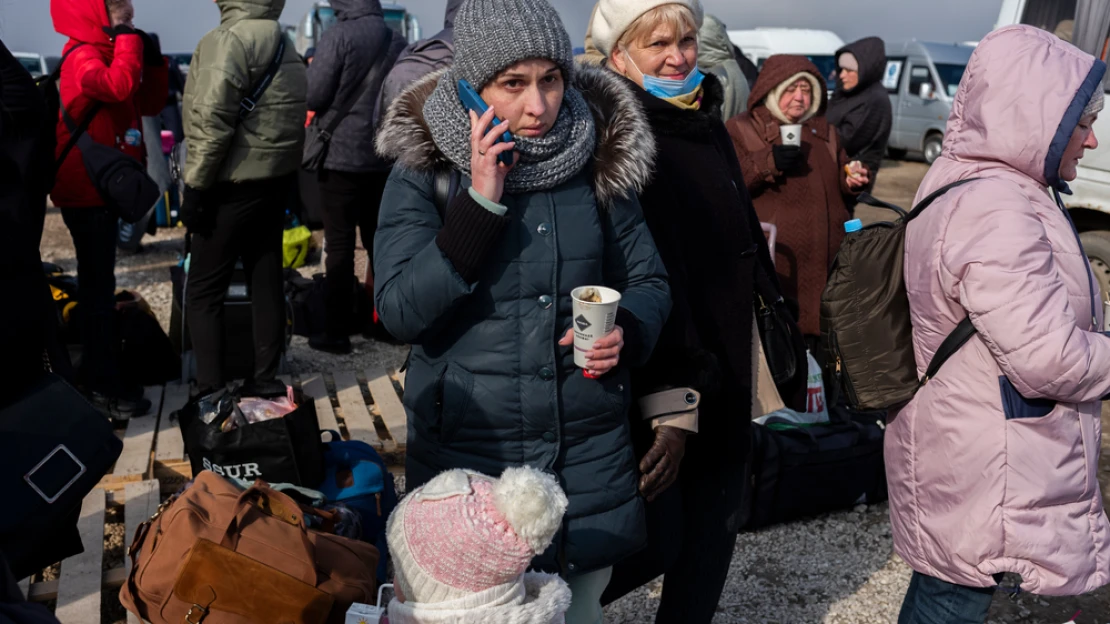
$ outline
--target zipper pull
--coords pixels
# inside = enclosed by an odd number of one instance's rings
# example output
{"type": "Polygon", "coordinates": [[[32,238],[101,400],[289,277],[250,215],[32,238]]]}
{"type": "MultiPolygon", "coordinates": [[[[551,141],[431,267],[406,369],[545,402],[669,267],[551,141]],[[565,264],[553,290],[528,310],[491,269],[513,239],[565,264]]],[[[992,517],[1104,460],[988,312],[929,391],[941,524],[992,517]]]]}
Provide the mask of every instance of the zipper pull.
{"type": "Polygon", "coordinates": [[[381,517],[383,513],[382,510],[382,504],[381,506],[382,497],[381,493],[376,493],[375,495],[377,511],[377,516],[381,517]]]}

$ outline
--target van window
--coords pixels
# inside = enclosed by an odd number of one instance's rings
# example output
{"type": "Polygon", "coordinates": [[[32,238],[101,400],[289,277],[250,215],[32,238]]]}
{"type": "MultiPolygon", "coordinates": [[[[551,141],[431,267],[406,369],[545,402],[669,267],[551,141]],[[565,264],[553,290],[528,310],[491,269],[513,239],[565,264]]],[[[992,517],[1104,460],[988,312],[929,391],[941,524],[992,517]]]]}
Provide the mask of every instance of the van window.
{"type": "Polygon", "coordinates": [[[952,64],[941,64],[937,63],[935,67],[939,76],[943,88],[949,97],[955,97],[959,84],[966,69],[966,65],[952,64]]]}
{"type": "MultiPolygon", "coordinates": [[[[1034,26],[1055,33],[1062,26],[1064,27],[1059,34],[1064,34],[1064,30],[1070,31],[1076,11],[1077,0],[1028,0],[1021,18],[1021,23],[1034,26]]],[[[1068,39],[1072,33],[1067,31],[1068,39]]]]}
{"type": "Polygon", "coordinates": [[[807,57],[818,69],[821,75],[825,77],[827,87],[830,91],[836,89],[837,73],[836,71],[837,67],[836,57],[832,55],[808,55],[807,57]]]}
{"type": "Polygon", "coordinates": [[[909,93],[913,95],[919,94],[921,85],[926,83],[933,87],[933,81],[928,66],[911,66],[910,74],[909,93]]]}

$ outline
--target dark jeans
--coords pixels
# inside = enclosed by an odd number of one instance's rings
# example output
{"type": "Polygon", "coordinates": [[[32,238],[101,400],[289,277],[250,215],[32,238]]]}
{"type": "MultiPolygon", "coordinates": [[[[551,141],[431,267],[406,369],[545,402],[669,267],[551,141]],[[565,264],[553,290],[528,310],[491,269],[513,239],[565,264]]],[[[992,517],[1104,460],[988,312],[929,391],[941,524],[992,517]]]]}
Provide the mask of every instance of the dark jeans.
{"type": "Polygon", "coordinates": [[[90,390],[114,396],[123,392],[120,382],[115,317],[115,282],[116,240],[118,232],[118,218],[103,207],[61,209],[63,219],[72,236],[76,252],[78,287],[78,312],[82,345],[81,368],[79,378],[90,390]]]}
{"type": "MultiPolygon", "coordinates": [[[[987,619],[995,588],[967,587],[951,583],[914,571],[898,620],[898,624],[983,624],[987,619]]],[[[996,575],[996,583],[1002,576],[996,575]]]]}
{"type": "MultiPolygon", "coordinates": [[[[360,232],[363,245],[370,257],[371,267],[373,258],[373,243],[381,202],[389,172],[350,173],[331,170],[322,170],[319,177],[326,246],[326,280],[325,303],[327,318],[327,338],[336,339],[348,335],[359,328],[352,327],[351,315],[354,304],[354,259],[356,244],[356,226],[360,232]]],[[[372,271],[367,280],[372,286],[372,271]]]]}
{"type": "Polygon", "coordinates": [[[224,376],[223,314],[225,294],[231,282],[236,261],[242,258],[251,298],[255,355],[253,380],[260,382],[273,380],[277,374],[284,341],[285,310],[283,289],[282,242],[285,199],[291,188],[291,176],[237,184],[223,183],[215,186],[206,196],[214,198],[214,226],[209,234],[191,233],[191,257],[186,296],[187,318],[197,365],[197,382],[202,391],[220,387],[231,381],[224,376]]]}

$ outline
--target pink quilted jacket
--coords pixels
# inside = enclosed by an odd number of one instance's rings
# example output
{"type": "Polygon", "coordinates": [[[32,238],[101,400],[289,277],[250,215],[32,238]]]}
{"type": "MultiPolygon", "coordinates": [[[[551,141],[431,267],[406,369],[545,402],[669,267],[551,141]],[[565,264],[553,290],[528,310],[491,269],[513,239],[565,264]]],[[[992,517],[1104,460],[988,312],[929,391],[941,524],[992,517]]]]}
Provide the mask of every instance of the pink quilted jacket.
{"type": "Polygon", "coordinates": [[[1046,188],[1068,189],[1058,176],[1060,158],[1083,109],[1106,69],[1104,64],[1044,31],[1017,25],[986,36],[973,55],[954,102],[941,156],[923,181],[917,200],[958,179],[982,178],[948,192],[907,227],[904,272],[910,300],[917,367],[922,375],[942,341],[967,314],[979,331],[903,409],[891,413],[885,446],[895,550],[917,571],[960,585],[993,586],[992,573],[1020,573],[1024,590],[1051,596],[1086,593],[1110,582],[1110,532],[1096,476],[1100,447],[1100,398],[1110,393],[1110,338],[1096,332],[1102,317],[1097,288],[1072,224],[1046,188]]]}

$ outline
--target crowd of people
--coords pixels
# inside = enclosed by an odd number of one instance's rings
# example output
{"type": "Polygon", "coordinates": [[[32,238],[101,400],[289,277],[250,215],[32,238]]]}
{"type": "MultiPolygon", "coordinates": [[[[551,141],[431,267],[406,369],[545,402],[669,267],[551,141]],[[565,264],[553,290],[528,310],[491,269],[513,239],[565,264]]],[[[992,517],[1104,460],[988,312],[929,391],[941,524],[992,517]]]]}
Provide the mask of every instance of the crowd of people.
{"type": "MultiPolygon", "coordinates": [[[[197,364],[197,396],[225,387],[222,301],[238,261],[245,269],[253,303],[254,371],[243,392],[265,397],[286,392],[277,378],[285,325],[281,249],[284,207],[302,168],[317,180],[327,246],[327,329],[309,344],[332,354],[351,351],[356,234],[373,259],[365,280],[384,330],[410,346],[404,400],[409,425],[406,470],[409,493],[388,527],[398,591],[393,622],[601,623],[603,606],[663,574],[657,622],[710,623],[717,608],[742,523],[757,354],[757,283],[770,284],[791,304],[810,353],[822,360],[820,295],[860,193],[873,189],[891,126],[883,40],[868,37],[837,51],[837,86],[830,98],[819,68],[803,56],[772,55],[757,72],[728,40],[725,27],[695,0],[599,0],[579,60],[558,13],[546,0],[450,0],[442,32],[410,45],[386,25],[379,0],[331,0],[340,21],[322,37],[309,63],[297,55],[278,22],[284,0],[217,0],[221,24],[199,42],[183,90],[181,135],[187,145],[181,214],[188,231],[187,313],[197,364]],[[575,366],[571,291],[588,284],[620,292],[615,328],[585,351],[586,367],[575,366]],[[483,114],[463,104],[467,85],[489,106],[483,114]],[[465,516],[499,528],[468,532],[465,516]],[[773,255],[762,225],[778,229],[773,255]]],[[[977,48],[955,101],[943,152],[922,185],[919,199],[954,181],[977,179],[944,196],[907,230],[905,255],[917,360],[925,363],[956,323],[969,314],[979,336],[908,404],[889,413],[886,448],[895,549],[915,569],[899,624],[983,622],[1001,573],[1017,572],[1030,592],[1078,595],[1110,582],[1110,532],[1095,477],[1099,452],[1099,399],[1110,394],[1110,339],[1101,334],[1099,293],[1061,201],[1083,152],[1098,145],[1090,126],[1102,107],[1104,64],[1046,32],[1016,26],[991,34],[977,48]],[[1023,59],[1034,75],[1010,72],[1023,59]]],[[[81,133],[143,161],[144,121],[166,109],[172,73],[155,37],[134,28],[132,0],[50,0],[56,29],[68,37],[61,68],[61,111],[82,125],[46,118],[39,90],[0,49],[4,267],[10,290],[46,291],[37,257],[47,191],[72,234],[77,256],[84,355],[76,381],[107,414],[142,413],[149,403],[119,380],[112,319],[118,217],[92,182],[72,137],[81,133]]],[[[0,322],[15,395],[49,364],[63,368],[50,320],[33,295],[0,322]]]]}

